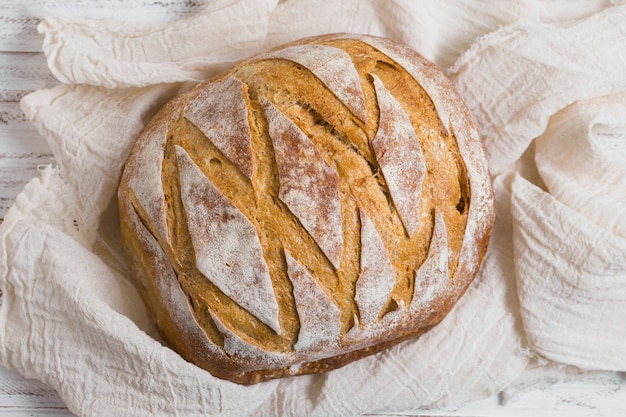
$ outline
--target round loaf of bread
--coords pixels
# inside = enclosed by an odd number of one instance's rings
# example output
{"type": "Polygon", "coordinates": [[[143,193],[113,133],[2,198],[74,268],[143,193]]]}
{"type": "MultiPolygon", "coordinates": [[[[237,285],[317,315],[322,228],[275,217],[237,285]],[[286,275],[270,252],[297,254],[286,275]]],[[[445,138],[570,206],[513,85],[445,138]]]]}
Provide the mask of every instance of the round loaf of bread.
{"type": "Polygon", "coordinates": [[[248,384],[279,377],[327,371],[427,331],[443,319],[473,280],[486,249],[494,218],[494,200],[486,160],[471,116],[449,80],[435,66],[412,49],[387,39],[364,35],[336,34],[298,40],[249,59],[171,100],[142,131],[125,167],[118,192],[122,235],[139,291],[163,338],[179,355],[221,378],[248,384]]]}

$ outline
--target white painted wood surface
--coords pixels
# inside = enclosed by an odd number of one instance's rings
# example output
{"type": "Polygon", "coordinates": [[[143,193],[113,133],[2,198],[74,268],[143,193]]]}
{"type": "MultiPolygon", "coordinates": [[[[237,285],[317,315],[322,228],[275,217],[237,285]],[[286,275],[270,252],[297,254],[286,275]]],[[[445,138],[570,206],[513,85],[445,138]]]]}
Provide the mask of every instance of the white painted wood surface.
{"type": "MultiPolygon", "coordinates": [[[[48,146],[24,117],[19,106],[19,99],[29,92],[54,85],[54,78],[47,69],[44,57],[40,50],[42,40],[36,29],[41,18],[48,15],[60,15],[80,18],[117,19],[158,22],[165,22],[192,14],[204,6],[209,0],[0,0],[0,222],[13,203],[16,196],[28,180],[38,175],[38,167],[54,161],[48,146]]],[[[453,416],[626,416],[626,375],[619,373],[608,373],[566,383],[543,384],[526,388],[523,393],[503,403],[503,395],[469,404],[454,410],[431,410],[413,415],[453,416]]],[[[0,417],[9,416],[73,416],[53,389],[39,381],[27,379],[15,371],[0,367],[0,417]]]]}

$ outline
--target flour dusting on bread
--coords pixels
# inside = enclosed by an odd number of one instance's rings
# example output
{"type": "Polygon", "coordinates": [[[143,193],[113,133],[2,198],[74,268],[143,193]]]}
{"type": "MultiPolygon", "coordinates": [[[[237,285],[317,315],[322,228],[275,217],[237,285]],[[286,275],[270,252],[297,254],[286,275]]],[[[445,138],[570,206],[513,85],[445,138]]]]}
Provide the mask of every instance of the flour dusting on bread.
{"type": "Polygon", "coordinates": [[[279,377],[328,371],[423,333],[441,321],[470,285],[485,252],[494,218],[494,201],[486,160],[471,116],[452,85],[436,66],[405,45],[369,35],[333,34],[299,40],[242,61],[228,71],[202,83],[169,102],[145,128],[129,158],[118,191],[122,237],[141,294],[165,341],[185,358],[221,378],[247,385],[279,377]]]}
{"type": "Polygon", "coordinates": [[[176,147],[181,187],[181,194],[194,251],[198,270],[214,283],[228,296],[258,317],[275,330],[279,331],[278,316],[278,309],[267,266],[264,260],[260,243],[255,228],[245,216],[210,183],[183,148],[176,147]]]}

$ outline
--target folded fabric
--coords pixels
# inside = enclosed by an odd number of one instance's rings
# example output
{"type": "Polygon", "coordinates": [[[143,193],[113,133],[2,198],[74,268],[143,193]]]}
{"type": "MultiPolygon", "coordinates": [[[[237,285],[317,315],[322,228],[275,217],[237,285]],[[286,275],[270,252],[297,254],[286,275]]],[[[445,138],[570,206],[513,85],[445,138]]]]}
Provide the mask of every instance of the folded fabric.
{"type": "Polygon", "coordinates": [[[538,353],[555,361],[575,365],[585,369],[626,370],[626,359],[623,354],[626,348],[626,330],[623,325],[626,308],[626,239],[613,235],[522,178],[516,178],[513,188],[514,246],[516,275],[524,326],[531,348],[538,353]]]}
{"type": "Polygon", "coordinates": [[[556,361],[590,369],[625,370],[626,332],[621,325],[626,313],[626,96],[626,75],[622,69],[626,58],[626,41],[624,37],[626,8],[616,6],[581,21],[555,25],[511,25],[486,36],[475,44],[455,65],[455,82],[478,120],[491,165],[495,173],[517,171],[525,164],[526,178],[518,175],[512,186],[513,241],[516,279],[526,337],[534,352],[556,361]],[[490,88],[479,89],[475,86],[491,80],[490,88]]]}
{"type": "Polygon", "coordinates": [[[456,76],[456,84],[476,117],[493,173],[499,174],[512,169],[515,162],[528,147],[532,140],[544,132],[551,116],[577,100],[584,100],[626,90],[626,74],[623,70],[624,54],[624,39],[623,34],[626,11],[623,7],[613,7],[580,21],[546,25],[519,23],[510,25],[492,33],[476,42],[456,63],[452,71],[456,76]],[[487,88],[476,88],[477,84],[487,88]]]}
{"type": "Polygon", "coordinates": [[[536,139],[535,159],[538,171],[547,190],[554,198],[582,215],[590,222],[595,224],[594,229],[603,230],[610,235],[626,238],[626,137],[626,91],[588,100],[577,101],[552,116],[545,132],[536,139]]]}
{"type": "Polygon", "coordinates": [[[545,133],[536,139],[535,160],[547,192],[520,179],[515,182],[513,215],[515,219],[514,241],[517,279],[524,323],[528,338],[534,350],[551,359],[589,369],[626,370],[626,330],[623,325],[626,309],[626,192],[626,94],[616,94],[573,104],[553,116],[545,133]]]}
{"type": "Polygon", "coordinates": [[[626,62],[624,7],[605,8],[603,2],[575,3],[507,0],[483,2],[449,0],[425,4],[406,1],[237,1],[214,1],[198,16],[166,25],[48,19],[41,24],[49,67],[63,84],[25,97],[21,107],[48,142],[59,164],[28,184],[0,226],[0,290],[0,363],[54,386],[72,411],[81,416],[221,415],[348,416],[378,413],[409,413],[420,408],[448,406],[493,395],[523,376],[528,365],[549,368],[551,360],[591,369],[624,369],[622,354],[626,335],[617,327],[624,311],[624,216],[614,220],[612,213],[624,213],[623,195],[624,139],[621,106],[626,78],[618,62],[626,62]],[[161,104],[196,80],[206,78],[236,61],[268,47],[303,36],[336,31],[363,32],[386,36],[409,44],[444,68],[463,54],[449,72],[479,123],[493,171],[498,217],[482,269],[464,297],[440,325],[419,338],[325,374],[284,379],[247,387],[222,381],[188,363],[162,344],[133,286],[118,234],[115,192],[121,170],[136,136],[161,104]],[[574,331],[570,323],[577,318],[582,325],[574,331]],[[574,130],[584,134],[572,140],[574,130]]]}
{"type": "Polygon", "coordinates": [[[227,68],[237,61],[258,51],[265,39],[267,23],[271,11],[276,6],[277,0],[217,0],[209,3],[204,11],[193,17],[169,23],[156,24],[116,21],[75,20],[70,22],[58,17],[51,17],[40,23],[39,31],[46,34],[43,45],[49,68],[61,83],[98,85],[110,88],[135,86],[139,87],[171,82],[206,79],[207,73],[214,73],[227,68]]]}

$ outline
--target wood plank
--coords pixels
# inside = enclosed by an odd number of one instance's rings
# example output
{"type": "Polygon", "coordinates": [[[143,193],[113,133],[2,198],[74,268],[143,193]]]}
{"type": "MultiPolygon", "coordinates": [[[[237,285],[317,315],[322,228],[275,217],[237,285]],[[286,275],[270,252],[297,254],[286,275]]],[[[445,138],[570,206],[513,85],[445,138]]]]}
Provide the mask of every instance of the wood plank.
{"type": "MultiPolygon", "coordinates": [[[[30,16],[26,14],[15,14],[13,8],[6,10],[0,9],[0,51],[4,52],[9,51],[28,51],[37,52],[41,51],[41,46],[43,38],[37,31],[37,27],[41,19],[40,17],[30,16]]],[[[8,8],[5,4],[4,9],[8,8]]]]}
{"type": "Polygon", "coordinates": [[[28,182],[32,179],[39,176],[41,167],[54,162],[52,155],[38,154],[29,154],[14,156],[15,155],[0,154],[0,222],[14,203],[17,196],[28,182]]]}
{"type": "Polygon", "coordinates": [[[29,415],[57,416],[70,417],[74,415],[67,410],[67,408],[54,389],[39,381],[25,378],[15,371],[0,366],[0,416],[24,416],[26,412],[32,413],[29,415]]]}
{"type": "Polygon", "coordinates": [[[17,195],[28,181],[40,175],[39,170],[41,166],[55,163],[48,145],[35,128],[26,118],[21,109],[18,102],[0,102],[0,219],[2,219],[8,210],[13,204],[17,195]]]}
{"type": "Polygon", "coordinates": [[[0,406],[0,416],[5,417],[71,417],[76,416],[65,409],[53,409],[31,408],[26,408],[4,407],[0,406]]]}
{"type": "Polygon", "coordinates": [[[26,94],[35,90],[52,87],[58,83],[48,68],[43,53],[27,52],[0,52],[0,102],[13,101],[18,101],[26,94]]]}
{"type": "Polygon", "coordinates": [[[49,146],[36,129],[26,117],[22,111],[18,102],[0,102],[0,156],[19,157],[19,155],[48,154],[48,156],[51,152],[49,146]]]}
{"type": "Polygon", "coordinates": [[[67,18],[112,19],[142,22],[167,22],[186,17],[196,13],[208,4],[210,0],[165,1],[153,0],[136,0],[131,2],[122,0],[73,0],[52,2],[45,0],[19,0],[19,2],[8,1],[0,5],[0,51],[40,52],[43,37],[37,31],[38,24],[45,16],[62,16],[67,18]]]}

